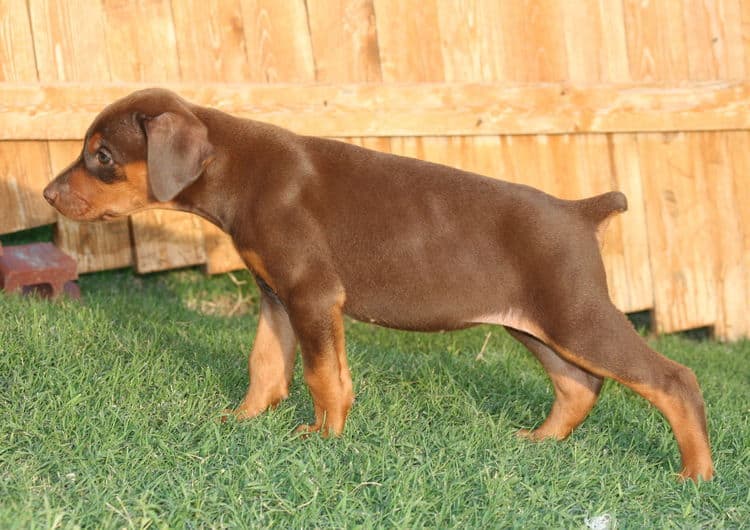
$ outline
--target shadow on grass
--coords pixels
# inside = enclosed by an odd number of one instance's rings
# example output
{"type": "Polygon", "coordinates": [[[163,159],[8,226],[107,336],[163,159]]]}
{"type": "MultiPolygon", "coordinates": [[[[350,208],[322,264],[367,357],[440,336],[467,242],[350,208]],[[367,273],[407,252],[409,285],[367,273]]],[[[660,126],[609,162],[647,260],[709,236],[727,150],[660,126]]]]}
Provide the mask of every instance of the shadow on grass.
{"type": "MultiPolygon", "coordinates": [[[[357,391],[368,384],[407,388],[411,392],[434,392],[435,387],[446,389],[447,398],[439,397],[436,403],[451,407],[454,395],[466,395],[474,406],[476,414],[489,416],[506,424],[509,430],[537,427],[546,417],[554,397],[549,381],[537,361],[498,326],[484,326],[454,333],[432,334],[401,332],[349,321],[346,325],[348,347],[357,391]],[[485,346],[484,359],[476,359],[485,346]]],[[[102,312],[104,318],[132,332],[133,336],[150,338],[152,348],[174,359],[177,375],[188,379],[200,377],[207,369],[215,375],[210,384],[219,386],[211,390],[227,401],[220,406],[236,406],[244,395],[247,385],[247,358],[257,325],[257,306],[253,305],[249,314],[239,317],[207,315],[185,305],[188,298],[236,293],[257,300],[257,291],[248,273],[238,275],[245,284],[236,287],[226,276],[208,282],[195,270],[134,276],[129,269],[86,275],[80,279],[85,303],[102,312]]],[[[592,444],[605,444],[612,457],[618,458],[637,453],[639,458],[657,466],[671,461],[675,470],[678,466],[676,445],[665,446],[663,437],[650,439],[642,423],[658,413],[639,398],[640,405],[609,383],[604,389],[598,405],[574,437],[593,436],[592,444]]],[[[298,362],[291,401],[297,404],[294,421],[309,421],[312,414],[310,399],[302,381],[298,362]]],[[[399,400],[398,394],[388,394],[385,399],[399,400]]],[[[664,432],[670,428],[659,416],[664,432]]]]}

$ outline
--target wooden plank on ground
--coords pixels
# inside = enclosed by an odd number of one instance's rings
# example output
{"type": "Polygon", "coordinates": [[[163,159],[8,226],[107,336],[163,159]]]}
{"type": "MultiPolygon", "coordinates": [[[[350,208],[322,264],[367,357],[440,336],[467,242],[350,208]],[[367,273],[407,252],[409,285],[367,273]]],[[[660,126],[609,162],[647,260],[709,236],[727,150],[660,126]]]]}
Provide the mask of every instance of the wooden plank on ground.
{"type": "MultiPolygon", "coordinates": [[[[78,82],[99,83],[110,79],[105,43],[106,22],[102,3],[73,0],[67,2],[48,0],[30,0],[28,4],[40,82],[68,82],[74,90],[78,82]]],[[[59,215],[55,236],[56,244],[77,260],[80,273],[129,266],[132,262],[128,221],[123,220],[112,223],[77,223],[59,215]]],[[[49,147],[51,168],[55,174],[72,162],[80,154],[80,142],[57,144],[51,141],[49,147]]],[[[76,124],[77,134],[69,139],[81,139],[89,123],[76,124]]],[[[101,104],[86,121],[89,121],[102,108],[101,104]]],[[[67,117],[60,114],[55,120],[64,121],[67,117]]]]}
{"type": "MultiPolygon", "coordinates": [[[[115,81],[133,82],[146,81],[154,84],[179,81],[179,70],[175,34],[170,0],[153,0],[149,2],[136,4],[119,0],[109,0],[104,3],[105,16],[108,22],[105,37],[105,45],[108,53],[111,77],[115,81]],[[154,54],[156,48],[160,53],[154,54]]],[[[205,263],[203,231],[200,223],[189,213],[169,211],[147,211],[131,215],[131,232],[135,249],[135,265],[138,272],[148,272],[178,268],[205,263]]]]}
{"type": "Polygon", "coordinates": [[[694,133],[651,133],[637,135],[644,189],[655,305],[654,312],[657,332],[670,332],[715,325],[717,314],[715,288],[716,283],[713,260],[708,258],[714,250],[711,216],[706,204],[707,189],[702,154],[694,133]]]}
{"type": "MultiPolygon", "coordinates": [[[[68,221],[64,230],[59,230],[56,234],[56,244],[76,259],[78,264],[78,272],[82,273],[126,267],[132,264],[132,249],[128,219],[120,219],[109,222],[79,223],[68,221]]],[[[62,141],[49,143],[49,153],[52,172],[56,174],[64,169],[80,155],[82,145],[80,141],[62,141]]]]}
{"type": "MultiPolygon", "coordinates": [[[[585,133],[726,130],[750,129],[750,81],[741,81],[639,84],[575,85],[564,83],[539,83],[519,86],[502,83],[316,84],[273,85],[201,84],[164,84],[192,102],[215,107],[239,116],[277,124],[303,134],[326,136],[412,136],[585,133]]],[[[0,140],[49,139],[80,139],[93,118],[109,103],[149,84],[40,84],[0,83],[0,140]]]]}

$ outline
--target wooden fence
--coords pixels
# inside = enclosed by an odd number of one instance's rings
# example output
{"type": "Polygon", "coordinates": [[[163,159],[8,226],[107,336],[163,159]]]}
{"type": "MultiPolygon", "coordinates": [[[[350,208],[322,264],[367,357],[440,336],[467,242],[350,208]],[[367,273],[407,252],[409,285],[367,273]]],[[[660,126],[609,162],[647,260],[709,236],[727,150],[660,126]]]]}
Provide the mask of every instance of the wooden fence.
{"type": "Polygon", "coordinates": [[[131,266],[145,272],[205,263],[208,272],[220,272],[241,266],[227,238],[197,217],[171,212],[145,212],[114,223],[78,224],[57,217],[39,195],[49,178],[76,157],[88,122],[106,103],[143,85],[169,86],[192,100],[308,133],[336,137],[379,150],[423,158],[535,186],[562,197],[577,198],[618,188],[627,194],[631,208],[608,229],[604,253],[613,299],[623,311],[653,310],[658,332],[669,332],[712,325],[720,338],[732,339],[750,335],[750,32],[750,2],[737,0],[141,0],[0,0],[0,234],[56,222],[56,243],[78,259],[81,272],[131,266]]]}

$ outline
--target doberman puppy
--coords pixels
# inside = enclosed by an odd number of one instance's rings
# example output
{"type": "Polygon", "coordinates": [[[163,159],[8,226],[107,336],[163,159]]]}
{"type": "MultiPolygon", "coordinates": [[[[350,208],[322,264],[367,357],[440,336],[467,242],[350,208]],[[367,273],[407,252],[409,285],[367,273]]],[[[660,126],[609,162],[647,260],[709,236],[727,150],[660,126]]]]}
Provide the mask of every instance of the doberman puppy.
{"type": "Polygon", "coordinates": [[[287,397],[298,341],[301,349],[305,379],[314,402],[315,422],[299,429],[340,435],[354,398],[344,341],[343,315],[393,328],[424,331],[453,330],[484,323],[502,325],[537,357],[552,379],[556,397],[547,419],[537,429],[520,433],[530,439],[565,438],[582,422],[595,403],[605,376],[621,382],[654,404],[670,422],[682,456],[682,478],[711,479],[713,472],[703,399],[693,371],[654,352],[610,301],[598,242],[608,219],[627,208],[625,196],[617,191],[578,201],[560,200],[535,189],[423,161],[376,152],[336,141],[299,135],[272,125],[239,118],[193,104],[164,89],[148,89],[131,94],[104,109],[87,131],[81,156],[46,187],[44,197],[63,214],[77,220],[105,220],[151,207],[189,211],[204,217],[232,236],[236,248],[256,278],[261,292],[259,325],[249,360],[250,385],[245,398],[233,413],[239,419],[254,417],[287,397]]]}

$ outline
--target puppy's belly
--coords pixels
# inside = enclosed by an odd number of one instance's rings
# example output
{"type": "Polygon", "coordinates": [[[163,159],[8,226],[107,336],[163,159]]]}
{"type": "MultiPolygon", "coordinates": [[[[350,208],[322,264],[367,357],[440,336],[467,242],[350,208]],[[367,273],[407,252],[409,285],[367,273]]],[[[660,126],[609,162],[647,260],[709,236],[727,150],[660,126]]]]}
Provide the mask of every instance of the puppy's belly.
{"type": "Polygon", "coordinates": [[[481,324],[495,324],[508,326],[531,333],[535,327],[524,315],[520,308],[510,306],[506,300],[500,300],[496,297],[483,298],[477,293],[461,296],[456,293],[429,293],[422,297],[400,297],[395,293],[387,291],[362,297],[348,295],[344,307],[345,314],[359,321],[396,329],[428,332],[458,330],[481,324]]]}

